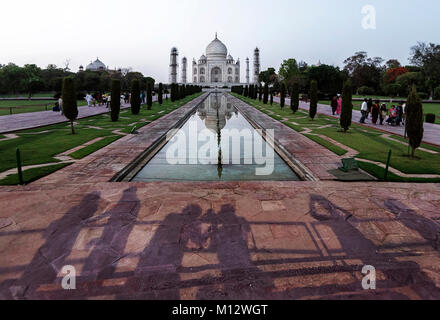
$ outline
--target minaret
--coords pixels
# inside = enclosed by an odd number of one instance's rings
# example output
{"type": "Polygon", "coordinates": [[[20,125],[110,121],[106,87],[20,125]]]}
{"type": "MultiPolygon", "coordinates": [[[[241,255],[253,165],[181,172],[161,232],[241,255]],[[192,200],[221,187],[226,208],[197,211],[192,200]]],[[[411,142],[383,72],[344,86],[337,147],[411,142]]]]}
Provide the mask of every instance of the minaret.
{"type": "Polygon", "coordinates": [[[182,84],[186,84],[187,82],[187,58],[185,57],[183,57],[182,62],[182,84]]]}
{"type": "Polygon", "coordinates": [[[258,48],[259,47],[257,47],[254,52],[254,82],[255,84],[259,83],[260,65],[260,52],[258,48]]]}
{"type": "Polygon", "coordinates": [[[171,50],[170,59],[170,80],[169,78],[170,84],[177,83],[177,71],[178,65],[177,61],[178,57],[178,52],[177,48],[173,47],[171,50]]]}
{"type": "Polygon", "coordinates": [[[250,64],[249,58],[246,58],[246,67],[247,65],[246,72],[246,83],[249,84],[250,82],[250,69],[249,62],[250,64]]]}

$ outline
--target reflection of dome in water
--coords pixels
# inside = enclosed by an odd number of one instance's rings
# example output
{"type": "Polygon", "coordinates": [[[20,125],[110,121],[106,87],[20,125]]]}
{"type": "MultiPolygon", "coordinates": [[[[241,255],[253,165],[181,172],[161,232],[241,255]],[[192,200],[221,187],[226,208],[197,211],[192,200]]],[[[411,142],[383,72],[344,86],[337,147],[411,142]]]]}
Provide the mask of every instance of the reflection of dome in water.
{"type": "Polygon", "coordinates": [[[205,121],[205,125],[209,130],[215,134],[217,134],[219,129],[222,130],[226,126],[227,122],[232,116],[234,110],[231,104],[227,102],[226,96],[210,95],[205,101],[204,105],[199,109],[198,114],[201,120],[205,121]]]}

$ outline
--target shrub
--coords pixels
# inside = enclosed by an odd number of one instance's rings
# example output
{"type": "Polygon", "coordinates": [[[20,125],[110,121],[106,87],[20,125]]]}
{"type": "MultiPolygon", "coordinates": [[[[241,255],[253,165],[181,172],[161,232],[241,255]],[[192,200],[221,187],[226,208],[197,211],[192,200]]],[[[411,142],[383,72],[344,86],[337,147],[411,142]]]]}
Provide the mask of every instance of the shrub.
{"type": "Polygon", "coordinates": [[[343,129],[345,134],[348,130],[351,125],[352,121],[353,104],[352,103],[352,86],[350,81],[347,81],[344,85],[343,89],[342,100],[342,109],[340,119],[340,125],[343,129]]]}
{"type": "Polygon", "coordinates": [[[140,95],[140,83],[138,79],[133,79],[131,83],[131,98],[130,102],[131,106],[132,114],[137,115],[140,113],[141,102],[140,95]]]}
{"type": "Polygon", "coordinates": [[[273,92],[271,89],[270,98],[270,104],[272,107],[274,99],[273,98],[273,92]]]}
{"type": "Polygon", "coordinates": [[[418,94],[414,85],[412,90],[407,100],[406,113],[406,128],[407,134],[409,138],[409,143],[412,149],[411,157],[414,157],[415,150],[419,147],[423,138],[424,131],[423,122],[423,107],[420,96],[418,94]]]}
{"type": "Polygon", "coordinates": [[[260,82],[258,92],[258,98],[260,102],[262,100],[263,90],[262,84],[260,82]]]}
{"type": "Polygon", "coordinates": [[[280,95],[281,93],[280,101],[280,105],[282,109],[284,108],[285,104],[285,98],[286,92],[286,88],[284,83],[282,83],[281,86],[280,95]]]}
{"type": "Polygon", "coordinates": [[[436,115],[434,114],[428,113],[430,114],[426,114],[426,121],[427,123],[431,123],[434,124],[436,119],[436,115]]]}
{"type": "Polygon", "coordinates": [[[62,107],[63,113],[68,120],[70,120],[71,126],[72,134],[75,134],[73,123],[76,119],[78,115],[77,101],[76,97],[75,82],[73,77],[67,77],[63,79],[62,96],[62,107]]]}
{"type": "Polygon", "coordinates": [[[299,85],[298,83],[294,83],[292,88],[291,101],[291,108],[293,112],[294,113],[296,113],[298,111],[299,107],[299,85]]]}
{"type": "Polygon", "coordinates": [[[120,104],[121,88],[121,84],[120,80],[114,78],[111,82],[111,102],[110,100],[111,108],[111,120],[114,122],[118,121],[119,117],[120,109],[120,104]]]}
{"type": "Polygon", "coordinates": [[[312,120],[315,118],[317,111],[318,98],[317,93],[318,93],[317,82],[316,80],[312,80],[310,86],[310,100],[309,115],[312,120]]]}
{"type": "Polygon", "coordinates": [[[161,106],[163,102],[163,84],[161,83],[159,83],[158,94],[158,102],[161,106]]]}
{"type": "Polygon", "coordinates": [[[150,110],[151,110],[152,106],[152,83],[148,82],[147,85],[147,109],[150,110]]]}
{"type": "Polygon", "coordinates": [[[440,86],[434,89],[434,99],[436,100],[440,100],[440,86]]]}
{"type": "Polygon", "coordinates": [[[361,95],[374,95],[374,93],[375,93],[373,88],[367,86],[363,86],[358,89],[358,94],[361,95]]]}
{"type": "Polygon", "coordinates": [[[263,103],[266,104],[268,103],[268,99],[269,91],[268,83],[265,83],[264,88],[264,90],[263,103]]]}
{"type": "Polygon", "coordinates": [[[430,95],[428,93],[420,92],[418,94],[421,99],[425,100],[429,99],[430,95]]]}

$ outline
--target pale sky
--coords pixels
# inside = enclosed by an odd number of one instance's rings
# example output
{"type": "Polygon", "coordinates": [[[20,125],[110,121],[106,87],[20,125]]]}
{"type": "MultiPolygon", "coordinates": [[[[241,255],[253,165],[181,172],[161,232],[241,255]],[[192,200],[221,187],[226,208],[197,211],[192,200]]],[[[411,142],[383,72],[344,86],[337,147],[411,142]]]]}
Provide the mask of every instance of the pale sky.
{"type": "MultiPolygon", "coordinates": [[[[169,56],[171,47],[176,46],[180,51],[179,61],[185,55],[190,63],[193,57],[198,59],[217,32],[233,57],[242,61],[241,80],[245,80],[245,57],[252,59],[253,50],[257,45],[261,51],[262,71],[271,66],[278,69],[283,59],[294,58],[313,64],[319,62],[342,66],[344,59],[359,51],[367,51],[370,56],[380,56],[385,59],[396,58],[406,65],[411,47],[419,41],[440,43],[440,0],[411,1],[407,0],[245,0],[124,0],[77,0],[73,1],[57,0],[3,0],[0,5],[0,64],[13,62],[19,65],[31,63],[44,67],[51,63],[62,66],[66,59],[70,59],[72,71],[77,71],[80,64],[86,65],[97,57],[111,68],[130,67],[163,82],[168,82],[169,56]],[[376,10],[377,26],[376,30],[363,30],[361,9],[366,5],[373,5],[376,10]]],[[[189,68],[188,81],[192,74],[189,68]]]]}

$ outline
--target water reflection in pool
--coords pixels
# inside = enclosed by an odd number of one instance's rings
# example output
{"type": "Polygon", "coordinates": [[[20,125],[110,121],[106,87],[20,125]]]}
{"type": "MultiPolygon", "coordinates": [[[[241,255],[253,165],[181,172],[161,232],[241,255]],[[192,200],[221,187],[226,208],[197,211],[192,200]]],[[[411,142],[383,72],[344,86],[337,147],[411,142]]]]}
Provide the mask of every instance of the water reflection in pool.
{"type": "Polygon", "coordinates": [[[171,141],[167,143],[135,177],[133,181],[147,182],[152,181],[297,181],[298,177],[273,149],[270,145],[266,143],[250,124],[229,101],[227,95],[213,92],[199,107],[197,111],[193,114],[171,141]]]}

